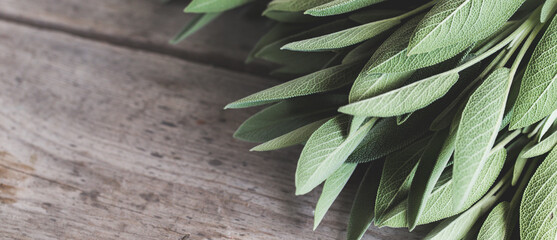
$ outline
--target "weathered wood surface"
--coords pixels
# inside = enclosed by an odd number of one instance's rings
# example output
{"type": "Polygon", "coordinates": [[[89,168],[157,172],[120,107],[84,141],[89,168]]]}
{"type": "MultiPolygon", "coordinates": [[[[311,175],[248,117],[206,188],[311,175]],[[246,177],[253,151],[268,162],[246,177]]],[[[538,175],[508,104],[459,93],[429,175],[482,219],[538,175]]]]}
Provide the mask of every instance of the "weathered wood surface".
{"type": "Polygon", "coordinates": [[[163,53],[181,58],[232,69],[247,71],[262,75],[267,73],[269,69],[269,64],[256,63],[247,65],[243,63],[251,48],[269,25],[266,21],[253,21],[255,17],[245,13],[244,9],[227,13],[218,19],[207,28],[194,35],[186,41],[175,46],[167,43],[194,15],[182,13],[188,1],[178,0],[163,5],[160,0],[93,0],[89,1],[79,0],[0,0],[0,18],[23,22],[40,27],[60,30],[81,36],[111,43],[163,53]]]}
{"type": "MultiPolygon", "coordinates": [[[[162,54],[116,46],[63,33],[0,21],[0,164],[0,239],[342,239],[354,187],[349,188],[335,204],[317,231],[312,231],[312,211],[318,197],[318,191],[298,198],[294,194],[293,176],[298,149],[263,153],[248,152],[250,145],[231,139],[232,131],[254,111],[223,111],[225,103],[277,83],[262,78],[181,60],[162,54]]],[[[415,236],[400,230],[370,228],[365,239],[411,239],[415,236]]],[[[100,0],[90,1],[74,1],[86,5],[99,5],[100,0]]],[[[3,0],[0,8],[4,10],[7,2],[17,2],[3,0]]],[[[30,7],[37,1],[23,1],[30,7]]],[[[105,19],[95,19],[101,27],[105,19]]]]}

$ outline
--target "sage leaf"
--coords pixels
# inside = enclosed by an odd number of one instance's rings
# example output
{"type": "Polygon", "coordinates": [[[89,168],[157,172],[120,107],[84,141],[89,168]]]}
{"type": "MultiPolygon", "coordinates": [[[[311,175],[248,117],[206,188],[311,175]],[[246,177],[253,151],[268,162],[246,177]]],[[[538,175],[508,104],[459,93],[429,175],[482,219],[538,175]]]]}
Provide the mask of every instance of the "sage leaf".
{"type": "Polygon", "coordinates": [[[335,171],[340,167],[359,144],[373,126],[377,119],[371,119],[358,129],[354,134],[347,136],[348,127],[351,117],[344,115],[340,115],[328,121],[313,133],[303,149],[299,159],[295,175],[296,195],[304,194],[310,191],[330,176],[335,171]]]}
{"type": "Polygon", "coordinates": [[[470,97],[463,111],[456,138],[454,167],[453,176],[456,188],[453,192],[454,196],[454,208],[458,209],[463,205],[473,188],[481,182],[478,182],[479,175],[489,155],[491,149],[495,141],[501,124],[506,102],[507,93],[510,86],[510,70],[506,68],[500,68],[489,75],[470,97]]]}
{"type": "Polygon", "coordinates": [[[343,48],[349,46],[359,43],[374,37],[392,28],[400,23],[400,20],[396,18],[392,18],[369,23],[321,36],[294,42],[287,44],[280,49],[284,49],[294,51],[320,51],[343,48]]]}
{"type": "Polygon", "coordinates": [[[514,109],[514,113],[511,122],[511,129],[516,129],[528,126],[538,121],[547,116],[557,109],[557,80],[557,44],[557,17],[554,18],[537,45],[527,66],[525,74],[522,80],[520,91],[514,109]]]}
{"type": "Polygon", "coordinates": [[[397,126],[396,119],[392,118],[380,120],[377,124],[368,134],[357,149],[352,154],[347,161],[361,163],[376,160],[400,149],[412,143],[421,137],[425,135],[428,130],[423,127],[427,124],[430,117],[429,112],[420,112],[413,115],[416,115],[403,125],[397,126]],[[377,140],[381,138],[381,142],[377,140]]]}
{"type": "Polygon", "coordinates": [[[409,55],[431,52],[438,49],[447,47],[464,42],[474,42],[487,37],[495,32],[506,23],[507,20],[515,13],[525,0],[440,0],[427,14],[419,24],[413,34],[409,44],[409,55]]]}
{"type": "Polygon", "coordinates": [[[428,199],[439,178],[447,165],[454,151],[454,144],[455,134],[450,134],[448,129],[447,129],[434,134],[420,158],[415,175],[412,181],[408,197],[408,207],[407,214],[409,229],[412,230],[417,226],[419,217],[422,214],[428,199]]]}
{"type": "Polygon", "coordinates": [[[321,195],[318,201],[315,209],[314,218],[314,225],[313,229],[315,230],[318,226],[322,220],[328,210],[340,193],[356,168],[357,164],[351,163],[345,163],[337,170],[325,181],[321,195]]]}
{"type": "Polygon", "coordinates": [[[416,170],[416,167],[426,145],[427,145],[428,139],[423,139],[398,152],[389,155],[385,161],[378,190],[378,193],[375,204],[375,215],[376,219],[381,219],[384,214],[390,207],[394,206],[405,198],[407,197],[408,191],[416,170]]]}
{"type": "Polygon", "coordinates": [[[553,17],[554,15],[557,10],[557,0],[546,0],[542,8],[540,17],[540,21],[543,23],[547,22],[547,20],[551,19],[552,15],[553,17]]]}
{"type": "Polygon", "coordinates": [[[281,23],[277,23],[266,33],[260,38],[249,53],[245,63],[249,63],[255,60],[255,55],[263,48],[271,44],[280,40],[296,34],[296,33],[303,32],[308,30],[308,26],[299,24],[300,25],[293,25],[281,23]]]}
{"type": "Polygon", "coordinates": [[[408,44],[413,31],[424,15],[421,14],[408,21],[392,34],[377,50],[372,56],[365,68],[370,73],[384,73],[405,72],[419,69],[435,65],[453,57],[462,52],[474,42],[467,42],[465,41],[433,51],[421,54],[412,55],[408,55],[408,44]]]}
{"type": "Polygon", "coordinates": [[[342,14],[370,6],[377,3],[385,1],[386,0],[332,0],[334,1],[306,10],[305,13],[314,16],[328,16],[342,14]]]}
{"type": "MultiPolygon", "coordinates": [[[[480,175],[478,182],[483,183],[476,186],[466,200],[465,204],[458,209],[453,209],[453,192],[455,188],[454,181],[451,177],[453,174],[452,168],[448,168],[442,174],[428,199],[423,212],[418,219],[418,225],[426,224],[459,214],[474,204],[487,192],[498,177],[500,172],[504,165],[506,158],[506,150],[502,148],[493,152],[482,169],[480,175]]],[[[408,227],[407,216],[407,211],[408,201],[407,199],[387,212],[381,221],[376,221],[376,226],[404,227],[408,227]]]]}
{"type": "Polygon", "coordinates": [[[349,103],[357,102],[361,100],[373,97],[395,89],[403,86],[406,81],[413,73],[413,71],[408,72],[398,73],[378,74],[376,73],[370,74],[363,70],[358,76],[353,84],[349,94],[349,103]]]}
{"type": "Polygon", "coordinates": [[[456,82],[459,76],[456,72],[446,72],[416,82],[374,97],[347,105],[339,108],[340,112],[356,116],[391,117],[415,111],[423,108],[445,95],[456,82]]]}
{"type": "Polygon", "coordinates": [[[340,95],[328,95],[323,96],[312,96],[286,100],[266,108],[257,113],[245,121],[234,134],[234,137],[248,142],[265,142],[273,139],[306,125],[322,119],[334,116],[339,105],[346,101],[346,96],[340,95]]]}
{"type": "Polygon", "coordinates": [[[495,187],[479,201],[466,211],[456,216],[444,220],[439,224],[430,232],[426,236],[423,240],[459,240],[467,235],[467,233],[482,216],[495,204],[509,186],[509,181],[510,174],[506,174],[495,187]]]}
{"type": "Polygon", "coordinates": [[[218,13],[238,7],[255,0],[193,0],[188,5],[184,11],[190,13],[218,13]]]}
{"type": "Polygon", "coordinates": [[[523,155],[523,157],[528,158],[537,157],[535,156],[540,156],[550,151],[557,143],[557,131],[556,131],[540,142],[534,145],[527,149],[526,150],[526,151],[523,155]]]}
{"type": "Polygon", "coordinates": [[[302,12],[308,9],[330,2],[332,0],[306,0],[302,1],[296,0],[273,0],[268,4],[266,9],[263,13],[264,17],[268,12],[273,11],[296,12],[302,12]]]}
{"type": "Polygon", "coordinates": [[[510,207],[510,203],[506,201],[500,203],[491,211],[486,219],[483,224],[478,235],[478,240],[494,240],[499,239],[501,240],[508,239],[508,236],[506,236],[507,223],[510,207]]]}
{"type": "Polygon", "coordinates": [[[243,108],[256,106],[291,98],[309,95],[317,93],[321,93],[337,89],[352,83],[356,77],[363,64],[357,62],[349,64],[333,66],[295,79],[253,94],[229,104],[224,108],[243,108]]]}
{"type": "Polygon", "coordinates": [[[374,217],[375,202],[382,169],[382,164],[378,164],[372,163],[368,168],[359,186],[351,209],[347,230],[347,240],[360,240],[363,236],[371,224],[374,217]]]}
{"type": "Polygon", "coordinates": [[[202,13],[204,14],[199,14],[187,23],[179,33],[169,41],[172,44],[176,44],[182,41],[205,26],[214,20],[222,14],[220,13],[202,13]]]}
{"type": "Polygon", "coordinates": [[[543,124],[540,130],[539,131],[538,138],[538,142],[540,142],[545,135],[556,122],[557,118],[557,111],[554,111],[550,116],[545,119],[543,124]]]}
{"type": "Polygon", "coordinates": [[[365,117],[353,117],[351,122],[350,124],[350,128],[349,135],[350,135],[357,131],[362,124],[364,123],[367,118],[365,117]]]}
{"type": "Polygon", "coordinates": [[[299,128],[288,133],[256,146],[249,151],[268,151],[275,150],[288,147],[299,144],[305,143],[309,138],[313,132],[314,132],[329,119],[322,119],[299,128]]]}
{"type": "Polygon", "coordinates": [[[520,228],[520,235],[521,239],[529,239],[533,240],[544,239],[555,239],[557,236],[557,222],[554,217],[557,206],[557,148],[554,148],[533,175],[526,188],[520,206],[520,214],[519,218],[520,228]]]}
{"type": "Polygon", "coordinates": [[[529,158],[530,157],[525,157],[524,155],[528,150],[530,148],[536,143],[534,142],[529,142],[521,151],[518,156],[515,162],[513,169],[513,173],[511,185],[514,186],[517,184],[520,177],[529,158]]]}

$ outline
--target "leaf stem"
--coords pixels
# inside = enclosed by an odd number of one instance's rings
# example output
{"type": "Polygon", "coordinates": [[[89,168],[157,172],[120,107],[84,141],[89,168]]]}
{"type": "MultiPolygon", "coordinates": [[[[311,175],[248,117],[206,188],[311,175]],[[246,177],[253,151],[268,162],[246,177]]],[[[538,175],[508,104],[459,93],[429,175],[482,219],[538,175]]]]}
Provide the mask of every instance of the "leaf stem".
{"type": "Polygon", "coordinates": [[[500,149],[501,148],[505,147],[505,145],[506,145],[521,134],[521,132],[520,130],[516,130],[507,136],[496,145],[491,151],[492,152],[494,152],[500,149]]]}

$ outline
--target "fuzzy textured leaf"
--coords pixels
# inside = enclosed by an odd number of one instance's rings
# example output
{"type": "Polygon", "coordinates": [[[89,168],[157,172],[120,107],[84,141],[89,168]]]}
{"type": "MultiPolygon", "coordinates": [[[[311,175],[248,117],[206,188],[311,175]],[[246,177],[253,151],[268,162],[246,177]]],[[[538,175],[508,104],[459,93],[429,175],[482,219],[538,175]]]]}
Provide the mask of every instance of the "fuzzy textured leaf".
{"type": "Polygon", "coordinates": [[[340,95],[326,95],[324,96],[313,96],[286,100],[266,108],[257,113],[245,121],[238,129],[235,133],[233,137],[250,142],[265,142],[283,135],[306,125],[322,119],[334,116],[339,105],[346,101],[346,96],[340,95]]]}
{"type": "MultiPolygon", "coordinates": [[[[484,195],[491,187],[497,178],[506,160],[506,150],[502,148],[491,154],[481,171],[479,181],[483,183],[476,186],[466,200],[465,204],[459,209],[452,208],[453,202],[454,180],[451,179],[452,171],[447,171],[443,173],[427,201],[426,206],[418,221],[418,225],[426,224],[459,214],[470,207],[484,195]]],[[[385,214],[381,221],[376,221],[376,226],[404,227],[408,227],[407,216],[407,208],[408,202],[407,199],[385,214]]]]}
{"type": "Polygon", "coordinates": [[[333,0],[333,1],[307,10],[305,13],[314,16],[328,16],[341,14],[354,11],[377,3],[385,1],[386,0],[333,0]]]}
{"type": "Polygon", "coordinates": [[[544,161],[538,168],[534,174],[526,187],[520,207],[520,214],[519,218],[520,228],[520,235],[521,239],[536,240],[553,239],[557,238],[557,222],[554,216],[557,209],[557,148],[554,148],[544,161]]]}
{"type": "Polygon", "coordinates": [[[527,66],[525,74],[521,84],[520,91],[514,108],[514,112],[511,121],[511,129],[516,129],[528,126],[542,119],[550,114],[557,109],[557,72],[557,17],[556,15],[537,45],[527,66]]]}
{"type": "Polygon", "coordinates": [[[375,202],[382,169],[381,164],[370,164],[359,186],[350,212],[350,216],[347,231],[347,240],[360,240],[371,224],[374,216],[375,202]]]}
{"type": "Polygon", "coordinates": [[[357,164],[353,163],[345,163],[337,170],[326,180],[320,197],[318,201],[315,209],[314,218],[314,225],[313,229],[315,230],[320,223],[323,218],[328,210],[340,193],[356,168],[357,164]]]}
{"type": "Polygon", "coordinates": [[[304,194],[310,191],[325,180],[339,168],[360,143],[375,123],[376,119],[371,119],[357,130],[354,134],[347,136],[349,126],[351,118],[345,115],[340,115],[328,121],[312,134],[301,153],[298,163],[295,176],[296,195],[304,194]]]}
{"type": "Polygon", "coordinates": [[[428,140],[421,140],[400,151],[387,156],[383,169],[379,186],[378,193],[375,204],[375,216],[380,218],[389,207],[393,206],[406,197],[419,160],[424,148],[427,144],[428,140]]]}
{"type": "Polygon", "coordinates": [[[416,172],[411,185],[408,197],[408,206],[407,215],[410,230],[414,229],[417,225],[419,218],[426,206],[427,200],[449,161],[454,151],[454,144],[455,134],[450,135],[449,129],[435,133],[422,155],[418,164],[416,172]]]}
{"type": "Polygon", "coordinates": [[[398,73],[378,74],[376,73],[370,74],[363,70],[358,76],[355,81],[350,91],[349,98],[349,102],[351,103],[376,96],[395,89],[403,86],[406,81],[413,73],[413,71],[408,72],[398,73]]]}
{"type": "Polygon", "coordinates": [[[435,65],[455,56],[470,46],[473,42],[462,41],[453,45],[420,54],[408,55],[408,44],[413,31],[424,15],[423,14],[415,17],[406,23],[392,34],[377,50],[372,56],[368,64],[363,68],[370,73],[384,73],[405,72],[419,69],[435,65]]]}
{"type": "Polygon", "coordinates": [[[356,116],[391,117],[415,111],[423,108],[445,95],[456,82],[459,77],[458,73],[451,72],[447,72],[427,78],[405,86],[374,97],[347,105],[339,108],[340,112],[356,116]]]}
{"type": "Polygon", "coordinates": [[[229,104],[224,108],[241,108],[250,107],[267,104],[285,99],[325,92],[340,88],[353,82],[353,80],[357,75],[363,64],[357,63],[352,63],[348,64],[335,66],[318,71],[295,79],[253,94],[229,104]]]}
{"type": "Polygon", "coordinates": [[[550,151],[557,143],[557,131],[556,131],[540,142],[528,148],[526,152],[522,155],[522,157],[527,158],[532,158],[538,156],[540,156],[550,151]]]}
{"type": "Polygon", "coordinates": [[[359,43],[374,37],[392,28],[401,22],[396,18],[392,18],[369,23],[340,31],[317,37],[290,43],[280,48],[293,51],[319,51],[343,48],[349,46],[359,43]]]}
{"type": "Polygon", "coordinates": [[[515,13],[525,0],[440,0],[427,14],[417,27],[409,43],[410,55],[430,52],[440,48],[448,47],[463,42],[474,42],[487,37],[498,30],[515,13]]]}
{"type": "Polygon", "coordinates": [[[547,22],[547,20],[551,19],[552,15],[553,17],[554,15],[557,10],[557,0],[545,0],[545,2],[542,8],[540,17],[540,21],[543,23],[547,22]]]}
{"type": "Polygon", "coordinates": [[[483,224],[478,235],[478,240],[495,240],[499,239],[502,240],[507,239],[506,234],[507,223],[510,206],[509,208],[509,202],[504,201],[500,203],[491,211],[486,219],[483,224]]]}
{"type": "Polygon", "coordinates": [[[183,11],[191,13],[212,13],[221,12],[235,8],[243,5],[250,2],[255,0],[194,0],[186,7],[187,8],[183,11]]]}
{"type": "Polygon", "coordinates": [[[288,147],[299,144],[305,143],[309,138],[313,132],[314,132],[329,119],[324,119],[309,124],[283,135],[261,144],[251,149],[250,151],[268,151],[275,150],[288,147]]]}
{"type": "Polygon", "coordinates": [[[509,84],[510,70],[506,68],[501,68],[492,72],[487,78],[476,90],[471,96],[466,105],[463,111],[459,127],[457,133],[455,151],[455,156],[453,176],[455,182],[454,201],[454,208],[460,208],[464,203],[470,193],[480,182],[478,182],[479,175],[488,157],[492,147],[495,141],[501,124],[504,111],[509,84]]]}

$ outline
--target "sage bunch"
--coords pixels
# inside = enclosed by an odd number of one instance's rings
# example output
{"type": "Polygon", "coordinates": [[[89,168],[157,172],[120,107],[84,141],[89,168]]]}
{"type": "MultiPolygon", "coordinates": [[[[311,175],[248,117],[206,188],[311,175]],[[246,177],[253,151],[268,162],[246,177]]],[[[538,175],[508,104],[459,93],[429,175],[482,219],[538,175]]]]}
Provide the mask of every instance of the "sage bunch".
{"type": "Polygon", "coordinates": [[[216,18],[223,12],[247,4],[262,6],[262,14],[275,24],[255,46],[247,61],[262,59],[278,65],[273,74],[293,79],[226,105],[232,109],[264,106],[262,110],[245,121],[234,134],[237,139],[259,143],[252,151],[268,151],[303,144],[295,175],[296,195],[306,194],[323,183],[322,192],[315,209],[314,229],[318,226],[329,208],[358,167],[367,169],[356,194],[348,223],[347,239],[360,239],[372,223],[376,226],[405,227],[411,231],[417,226],[432,223],[436,225],[424,238],[431,239],[557,239],[557,61],[557,0],[435,0],[431,1],[373,0],[193,0],[185,11],[198,14],[173,41],[180,41],[216,18]]]}

